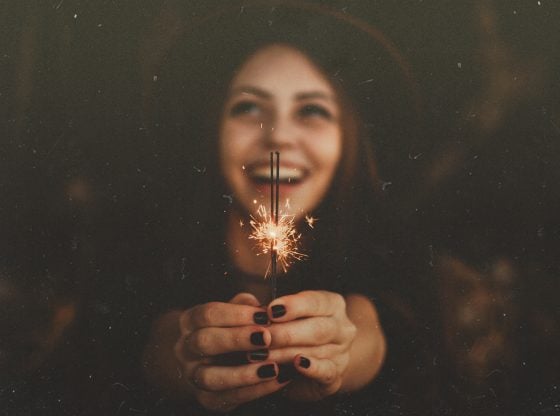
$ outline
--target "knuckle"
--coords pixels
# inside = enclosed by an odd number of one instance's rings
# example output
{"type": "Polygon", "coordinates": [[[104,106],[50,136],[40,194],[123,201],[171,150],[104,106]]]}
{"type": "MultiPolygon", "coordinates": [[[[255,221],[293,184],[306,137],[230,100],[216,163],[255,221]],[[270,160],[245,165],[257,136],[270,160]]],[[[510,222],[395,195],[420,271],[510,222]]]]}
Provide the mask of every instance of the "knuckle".
{"type": "Polygon", "coordinates": [[[212,324],[216,319],[219,313],[218,308],[218,302],[211,302],[206,304],[200,309],[199,322],[204,326],[208,326],[212,324]]]}
{"type": "Polygon", "coordinates": [[[180,337],[178,341],[173,345],[173,353],[175,357],[179,362],[183,363],[185,359],[185,352],[184,350],[186,341],[184,337],[180,337]]]}
{"type": "Polygon", "coordinates": [[[239,307],[232,310],[231,314],[230,314],[234,321],[237,322],[252,322],[252,311],[251,311],[246,308],[239,307]]]}
{"type": "Polygon", "coordinates": [[[292,330],[286,328],[278,334],[278,336],[281,345],[293,345],[294,335],[292,331],[292,330]]]}
{"type": "Polygon", "coordinates": [[[202,317],[205,305],[199,305],[191,310],[190,312],[191,318],[192,323],[194,327],[200,327],[205,326],[202,317]]]}
{"type": "Polygon", "coordinates": [[[200,367],[198,367],[195,371],[193,375],[193,384],[197,387],[203,390],[210,391],[214,390],[213,386],[214,386],[213,378],[207,370],[200,367]]]}
{"type": "Polygon", "coordinates": [[[343,327],[344,328],[344,332],[345,338],[351,341],[354,339],[357,333],[357,328],[355,324],[352,321],[348,320],[343,327]]]}
{"type": "Polygon", "coordinates": [[[244,316],[243,311],[238,310],[238,308],[232,308],[232,310],[230,311],[228,311],[228,315],[231,320],[235,322],[240,322],[240,321],[244,316]]]}
{"type": "Polygon", "coordinates": [[[200,355],[206,355],[211,344],[210,336],[204,331],[198,331],[190,337],[190,342],[194,353],[198,353],[200,355]]]}
{"type": "Polygon", "coordinates": [[[231,311],[233,312],[229,313],[231,324],[237,326],[246,326],[255,325],[253,318],[254,311],[248,310],[244,308],[231,311]]]}
{"type": "Polygon", "coordinates": [[[246,344],[245,339],[249,339],[250,335],[245,336],[241,336],[238,334],[229,334],[229,343],[231,346],[232,350],[238,351],[241,350],[246,347],[246,344]]]}
{"type": "Polygon", "coordinates": [[[181,333],[182,334],[186,334],[190,331],[191,327],[189,320],[189,317],[191,312],[187,310],[188,311],[183,311],[179,316],[179,329],[181,333]]]}
{"type": "Polygon", "coordinates": [[[310,298],[314,298],[317,291],[309,290],[306,290],[299,292],[299,294],[293,296],[298,296],[303,298],[303,299],[307,301],[309,297],[310,298]]]}
{"type": "Polygon", "coordinates": [[[334,384],[337,380],[337,372],[334,366],[334,365],[327,370],[325,376],[324,375],[324,380],[326,384],[330,385],[334,384]]]}
{"type": "Polygon", "coordinates": [[[339,309],[345,310],[346,308],[346,301],[344,297],[341,294],[337,293],[332,293],[332,297],[333,297],[332,301],[338,310],[339,309]]]}
{"type": "Polygon", "coordinates": [[[332,334],[334,329],[331,320],[323,319],[316,322],[315,329],[315,337],[316,341],[320,342],[324,342],[331,338],[331,334],[332,334]]]}
{"type": "MultiPolygon", "coordinates": [[[[311,310],[319,310],[320,304],[319,298],[316,296],[309,296],[307,300],[306,298],[306,302],[308,306],[311,310]]],[[[308,292],[311,293],[313,292],[308,292]]]]}

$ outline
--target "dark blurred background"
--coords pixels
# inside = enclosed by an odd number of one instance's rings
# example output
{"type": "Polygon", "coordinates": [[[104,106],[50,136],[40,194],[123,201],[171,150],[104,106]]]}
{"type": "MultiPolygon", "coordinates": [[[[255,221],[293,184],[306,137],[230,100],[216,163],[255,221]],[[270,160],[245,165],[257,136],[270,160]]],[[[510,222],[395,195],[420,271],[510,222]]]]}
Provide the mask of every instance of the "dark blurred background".
{"type": "MultiPolygon", "coordinates": [[[[146,97],[160,80],[156,64],[167,48],[166,30],[178,22],[194,28],[226,4],[222,1],[8,0],[0,4],[0,405],[14,414],[39,414],[40,409],[58,409],[56,414],[70,414],[83,403],[97,400],[108,389],[126,389],[112,361],[104,355],[109,344],[121,363],[136,354],[125,349],[131,338],[143,339],[141,320],[148,319],[152,305],[143,297],[166,256],[183,238],[177,230],[188,228],[181,206],[196,203],[185,190],[205,170],[181,142],[152,133],[163,127],[146,117],[146,97]],[[136,320],[139,328],[119,327],[136,320]]],[[[555,414],[560,411],[560,217],[560,4],[553,0],[480,0],[461,2],[335,0],[314,2],[366,20],[392,41],[413,72],[417,106],[394,111],[415,112],[413,133],[375,139],[374,145],[388,205],[385,235],[396,257],[424,267],[435,294],[440,351],[431,365],[440,366],[443,387],[437,410],[447,414],[555,414]]]]}

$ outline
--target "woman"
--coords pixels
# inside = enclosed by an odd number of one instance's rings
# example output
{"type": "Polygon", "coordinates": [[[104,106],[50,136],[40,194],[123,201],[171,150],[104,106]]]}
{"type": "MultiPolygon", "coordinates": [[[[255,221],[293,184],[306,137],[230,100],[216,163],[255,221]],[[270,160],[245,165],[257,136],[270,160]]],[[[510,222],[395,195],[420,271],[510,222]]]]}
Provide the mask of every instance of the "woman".
{"type": "Polygon", "coordinates": [[[156,321],[145,355],[148,376],[156,385],[180,399],[195,400],[206,409],[227,411],[282,390],[285,397],[293,401],[316,401],[338,393],[357,391],[372,381],[379,372],[385,357],[386,343],[374,302],[360,293],[364,286],[382,287],[387,275],[377,259],[372,262],[371,219],[377,184],[370,150],[363,136],[363,124],[340,83],[331,74],[316,63],[305,48],[292,42],[264,42],[255,47],[235,71],[221,101],[211,91],[206,94],[219,110],[205,112],[220,114],[216,134],[207,133],[209,145],[204,152],[218,156],[216,165],[204,166],[205,187],[228,202],[225,207],[216,203],[200,204],[209,218],[199,213],[196,222],[204,233],[181,257],[182,283],[174,279],[169,310],[156,321]],[[290,210],[300,231],[308,214],[319,218],[317,229],[303,235],[303,249],[310,259],[298,263],[279,279],[280,296],[268,303],[269,282],[264,279],[269,261],[267,256],[256,256],[247,224],[259,204],[266,205],[269,197],[269,157],[271,150],[280,152],[280,201],[289,200],[290,210]],[[241,355],[244,360],[230,360],[241,355]]]}
{"type": "Polygon", "coordinates": [[[280,200],[289,199],[296,220],[300,225],[307,214],[316,209],[327,193],[337,170],[350,169],[342,153],[356,147],[345,130],[351,116],[343,105],[345,100],[304,53],[287,44],[273,44],[260,49],[243,64],[231,83],[223,109],[219,141],[221,171],[236,201],[227,219],[226,239],[229,258],[245,277],[239,287],[244,291],[227,303],[206,303],[181,311],[168,312],[159,322],[154,342],[161,349],[153,353],[153,370],[158,381],[177,391],[192,395],[204,406],[211,409],[228,410],[241,404],[286,388],[287,396],[296,400],[317,400],[340,391],[353,391],[367,384],[378,373],[385,354],[385,341],[374,306],[365,296],[350,294],[345,297],[326,291],[306,291],[278,298],[265,307],[258,306],[267,300],[268,282],[264,279],[269,259],[264,256],[256,256],[246,228],[240,226],[255,211],[255,201],[264,204],[268,195],[269,152],[280,151],[280,200]],[[248,350],[249,364],[233,367],[215,365],[217,355],[248,350]],[[303,377],[289,385],[278,366],[290,362],[303,377]]]}

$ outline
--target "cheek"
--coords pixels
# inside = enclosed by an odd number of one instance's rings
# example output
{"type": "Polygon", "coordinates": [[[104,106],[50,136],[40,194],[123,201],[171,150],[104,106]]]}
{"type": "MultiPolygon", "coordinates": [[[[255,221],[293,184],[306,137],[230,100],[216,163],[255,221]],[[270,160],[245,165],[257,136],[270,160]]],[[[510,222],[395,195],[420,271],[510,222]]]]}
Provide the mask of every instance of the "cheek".
{"type": "Polygon", "coordinates": [[[334,173],[340,161],[342,153],[342,137],[338,128],[324,135],[321,146],[317,146],[318,156],[322,168],[329,173],[334,173]]]}
{"type": "Polygon", "coordinates": [[[255,136],[254,129],[250,129],[238,123],[226,122],[221,130],[220,139],[220,151],[223,165],[225,164],[236,163],[238,158],[242,158],[248,151],[252,147],[255,140],[254,137],[255,136]]]}

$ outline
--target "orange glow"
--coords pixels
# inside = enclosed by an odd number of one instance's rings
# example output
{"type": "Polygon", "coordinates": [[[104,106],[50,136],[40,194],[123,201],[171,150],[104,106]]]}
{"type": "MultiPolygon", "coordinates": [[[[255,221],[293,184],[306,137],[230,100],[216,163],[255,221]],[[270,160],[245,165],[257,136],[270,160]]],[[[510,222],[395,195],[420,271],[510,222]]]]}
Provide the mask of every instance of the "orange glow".
{"type": "MultiPolygon", "coordinates": [[[[280,211],[278,217],[278,224],[275,224],[273,220],[263,205],[259,205],[256,216],[251,216],[250,224],[253,230],[249,238],[255,240],[255,244],[258,254],[270,254],[273,249],[276,253],[278,262],[285,274],[291,264],[295,261],[305,259],[306,255],[298,251],[298,245],[302,235],[296,232],[293,215],[285,214],[280,211]]],[[[266,278],[269,274],[270,266],[265,275],[266,278]]]]}

